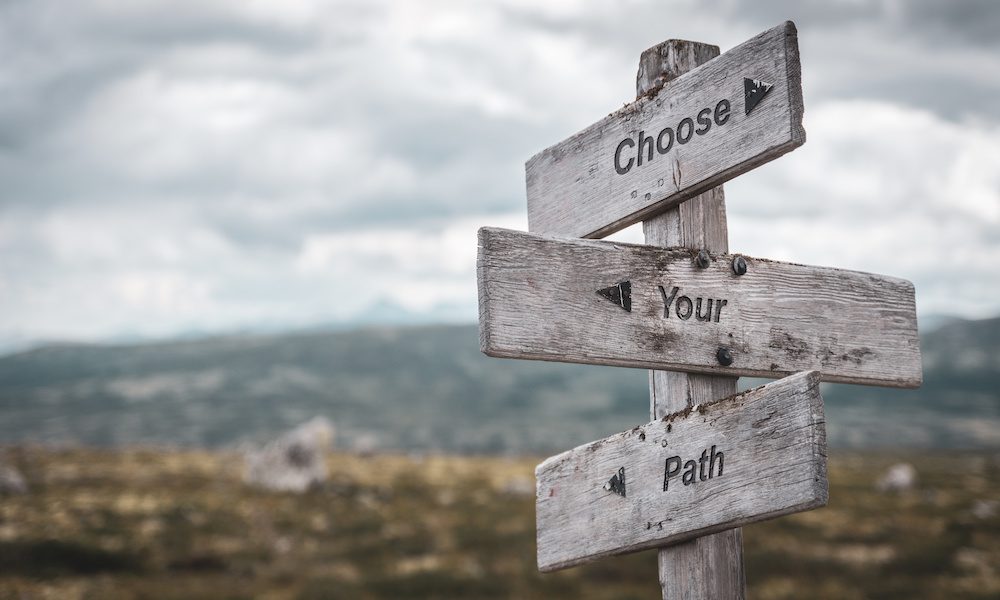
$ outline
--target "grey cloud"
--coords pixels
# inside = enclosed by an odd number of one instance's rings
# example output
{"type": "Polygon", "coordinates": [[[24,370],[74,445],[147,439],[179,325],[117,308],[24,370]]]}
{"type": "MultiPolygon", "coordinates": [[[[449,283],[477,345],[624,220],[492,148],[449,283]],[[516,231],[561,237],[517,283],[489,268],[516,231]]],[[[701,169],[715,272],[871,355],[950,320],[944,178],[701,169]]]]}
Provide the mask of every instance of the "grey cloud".
{"type": "Polygon", "coordinates": [[[1000,104],[991,100],[1000,94],[1000,81],[995,77],[982,77],[985,72],[1000,72],[1000,55],[995,51],[1000,42],[1000,5],[990,0],[961,0],[942,2],[935,0],[850,2],[767,0],[760,2],[726,2],[720,7],[734,18],[761,28],[785,19],[794,20],[798,26],[808,102],[829,99],[870,98],[902,103],[932,111],[949,119],[984,117],[1000,121],[1000,104]]]}
{"type": "Polygon", "coordinates": [[[1000,47],[1000,6],[993,0],[957,0],[944,2],[937,0],[914,0],[894,4],[899,11],[898,28],[903,31],[918,31],[928,43],[926,50],[933,53],[941,45],[961,44],[1000,47]]]}
{"type": "Polygon", "coordinates": [[[849,34],[851,29],[862,28],[881,31],[881,38],[913,38],[925,43],[928,52],[938,51],[942,46],[961,45],[995,45],[1000,43],[996,33],[1000,27],[1000,8],[994,0],[869,0],[861,2],[839,2],[827,0],[758,0],[751,2],[729,1],[707,2],[704,10],[721,12],[720,17],[731,17],[762,27],[784,20],[793,20],[802,27],[813,30],[825,29],[842,31],[844,46],[877,42],[877,38],[858,38],[849,34]]]}
{"type": "MultiPolygon", "coordinates": [[[[161,198],[157,202],[173,202],[213,195],[242,195],[274,198],[274,202],[304,192],[330,196],[332,218],[341,222],[412,218],[412,212],[437,213],[462,212],[474,190],[436,188],[422,194],[419,184],[410,194],[390,194],[343,199],[360,208],[337,209],[339,192],[337,182],[319,180],[318,188],[304,190],[287,181],[270,182],[260,177],[245,159],[256,151],[252,142],[238,155],[205,162],[202,169],[153,182],[129,172],[127,164],[94,165],[99,150],[85,148],[92,140],[76,139],[77,147],[61,147],[52,139],[71,126],[89,100],[112,84],[136,75],[170,48],[187,47],[196,50],[199,44],[238,40],[268,53],[289,50],[339,54],[344,38],[356,45],[366,27],[356,20],[335,33],[333,46],[325,37],[321,48],[314,47],[320,34],[313,30],[300,33],[273,29],[264,24],[212,13],[202,14],[168,13],[93,16],[80,9],[81,14],[64,17],[70,38],[86,50],[87,59],[61,64],[57,56],[46,65],[54,72],[38,74],[36,84],[24,90],[25,100],[0,112],[0,136],[5,157],[0,166],[7,190],[0,197],[2,205],[26,201],[41,209],[68,203],[128,203],[139,197],[161,198]],[[290,46],[285,38],[304,39],[290,46]]],[[[357,77],[342,80],[320,59],[311,73],[294,72],[289,89],[304,99],[303,111],[286,125],[315,130],[346,124],[364,132],[381,158],[392,158],[410,166],[423,179],[447,179],[449,165],[458,161],[460,171],[480,165],[483,180],[489,182],[499,160],[515,165],[527,151],[525,125],[501,118],[488,118],[475,108],[446,108],[407,99],[406,89],[393,89],[392,77],[379,81],[379,74],[392,72],[389,64],[372,73],[362,65],[353,66],[363,80],[371,76],[370,89],[357,85],[357,77]]],[[[289,82],[289,72],[280,61],[262,62],[249,79],[289,82]]],[[[25,5],[7,27],[29,32],[39,16],[25,5]]],[[[513,183],[506,187],[505,200],[486,198],[486,204],[498,210],[516,205],[521,185],[513,183]]],[[[275,136],[282,123],[254,134],[259,142],[275,136]]],[[[369,177],[365,164],[351,165],[353,177],[369,177]]],[[[338,15],[348,24],[358,13],[338,7],[338,15]]],[[[496,196],[497,185],[485,183],[486,196],[496,196]]],[[[360,16],[370,19],[378,15],[369,9],[360,16]]]]}
{"type": "MultiPolygon", "coordinates": [[[[205,291],[205,317],[183,316],[189,322],[208,323],[231,313],[250,321],[296,313],[303,297],[338,292],[338,277],[360,277],[379,268],[385,257],[344,252],[330,261],[334,272],[296,273],[307,239],[405,227],[432,239],[446,222],[472,215],[524,214],[524,161],[629,100],[639,51],[667,37],[699,39],[728,47],[789,17],[799,23],[808,120],[820,107],[839,100],[879,100],[888,105],[918,107],[955,122],[971,119],[1000,123],[1000,61],[993,36],[999,11],[992,3],[790,2],[694,2],[591,5],[584,10],[558,5],[454,4],[465,20],[446,28],[448,14],[429,12],[428,23],[394,23],[392,12],[406,6],[373,2],[339,3],[312,16],[257,15],[258,4],[232,2],[159,3],[103,9],[85,0],[67,4],[34,0],[0,4],[0,230],[23,229],[18,236],[0,235],[5,261],[0,282],[9,291],[5,313],[40,327],[42,310],[93,286],[92,306],[105,307],[120,286],[139,299],[191,285],[205,291]],[[94,255],[78,265],[72,252],[105,238],[127,249],[116,259],[94,255]],[[84,236],[66,249],[52,239],[66,231],[84,236]]],[[[761,223],[785,214],[804,229],[821,220],[849,230],[856,214],[844,217],[827,205],[841,200],[813,177],[790,177],[796,160],[789,157],[732,183],[731,215],[761,223]]],[[[416,270],[391,267],[379,279],[421,278],[435,269],[433,258],[416,270]]],[[[996,245],[996,231],[981,221],[966,239],[970,246],[996,245]]],[[[872,149],[865,136],[879,136],[878,123],[847,142],[872,149]]],[[[326,316],[327,303],[313,297],[306,313],[326,316]]],[[[831,165],[846,165],[853,150],[827,155],[831,165]]],[[[472,280],[472,262],[465,275],[439,274],[440,281],[472,280]]],[[[901,196],[926,197],[927,191],[907,189],[901,196]]],[[[930,218],[941,218],[935,205],[922,208],[930,218]]],[[[930,282],[938,266],[918,276],[930,282]]],[[[884,173],[883,180],[905,177],[905,173],[884,173]]],[[[814,142],[793,155],[809,156],[814,142]]],[[[400,300],[382,289],[374,295],[400,300]]]]}
{"type": "Polygon", "coordinates": [[[839,29],[859,21],[868,21],[882,17],[886,11],[886,3],[881,1],[841,2],[826,0],[757,0],[749,3],[736,0],[721,0],[707,3],[706,10],[720,13],[720,17],[738,19],[752,24],[757,27],[763,27],[786,20],[791,20],[806,26],[817,25],[833,29],[839,29]]]}
{"type": "Polygon", "coordinates": [[[614,5],[598,15],[550,14],[539,9],[507,8],[504,13],[512,24],[560,35],[584,37],[594,51],[617,55],[632,70],[642,49],[670,37],[693,39],[719,44],[724,50],[750,35],[789,19],[797,23],[807,85],[807,104],[832,99],[859,98],[884,99],[930,110],[951,119],[983,117],[1000,121],[1000,104],[993,100],[1000,92],[999,79],[984,74],[1000,72],[1000,55],[995,51],[1000,42],[1000,5],[992,0],[940,0],[841,2],[825,0],[762,0],[754,1],[720,0],[696,3],[642,3],[629,6],[628,11],[614,5]],[[973,61],[968,69],[955,68],[973,61]]]}

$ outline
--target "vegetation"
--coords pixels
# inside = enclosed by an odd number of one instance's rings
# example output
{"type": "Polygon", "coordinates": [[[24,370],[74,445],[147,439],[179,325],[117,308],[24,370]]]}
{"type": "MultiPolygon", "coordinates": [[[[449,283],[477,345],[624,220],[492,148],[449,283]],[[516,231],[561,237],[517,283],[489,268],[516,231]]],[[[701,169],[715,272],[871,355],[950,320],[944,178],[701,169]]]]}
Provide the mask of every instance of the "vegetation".
{"type": "MultiPolygon", "coordinates": [[[[371,598],[658,598],[655,555],[649,552],[607,559],[582,567],[542,576],[534,567],[534,459],[432,456],[334,454],[327,458],[332,477],[320,488],[302,495],[255,491],[241,483],[242,460],[236,454],[186,451],[11,448],[6,453],[7,462],[25,474],[30,492],[0,499],[0,598],[272,598],[276,599],[371,598]]],[[[746,562],[752,598],[1000,598],[1000,455],[980,452],[912,455],[835,453],[830,466],[831,502],[826,508],[745,528],[746,562]],[[874,482],[887,467],[901,459],[914,464],[920,477],[914,490],[894,493],[876,492],[874,482]]]]}

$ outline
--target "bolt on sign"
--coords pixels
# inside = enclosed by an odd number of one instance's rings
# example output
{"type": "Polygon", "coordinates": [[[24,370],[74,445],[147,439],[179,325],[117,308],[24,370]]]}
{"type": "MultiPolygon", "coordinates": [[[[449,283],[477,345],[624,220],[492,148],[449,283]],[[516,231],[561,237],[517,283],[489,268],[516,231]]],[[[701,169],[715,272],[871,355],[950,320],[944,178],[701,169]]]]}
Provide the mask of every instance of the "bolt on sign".
{"type": "Polygon", "coordinates": [[[692,71],[674,79],[653,94],[642,97],[568,139],[537,154],[526,165],[529,231],[580,237],[602,237],[656,213],[782,155],[804,143],[802,90],[796,28],[790,21],[753,38],[692,71]]]}
{"type": "Polygon", "coordinates": [[[913,284],[902,279],[839,269],[809,266],[748,257],[593,240],[562,239],[496,228],[481,228],[478,265],[481,350],[490,356],[742,376],[777,378],[799,371],[817,369],[825,381],[912,388],[920,385],[922,376],[913,284]]]}
{"type": "Polygon", "coordinates": [[[536,468],[538,569],[549,572],[602,557],[680,542],[714,532],[825,505],[828,497],[825,421],[817,371],[799,373],[740,394],[680,412],[547,459],[536,468]]]}

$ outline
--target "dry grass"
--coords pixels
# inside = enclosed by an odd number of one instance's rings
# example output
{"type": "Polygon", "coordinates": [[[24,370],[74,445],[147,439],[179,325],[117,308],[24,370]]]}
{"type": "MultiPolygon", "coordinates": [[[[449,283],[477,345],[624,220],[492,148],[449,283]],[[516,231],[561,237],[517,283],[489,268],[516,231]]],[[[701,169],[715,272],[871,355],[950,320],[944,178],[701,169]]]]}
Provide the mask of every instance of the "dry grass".
{"type": "MultiPolygon", "coordinates": [[[[26,495],[0,498],[0,598],[657,598],[655,556],[648,552],[543,576],[534,567],[533,459],[330,455],[331,479],[324,488],[300,496],[251,490],[240,483],[240,458],[221,453],[138,450],[113,451],[13,448],[6,455],[25,475],[32,490],[26,495]]],[[[1000,509],[988,514],[1000,495],[1000,456],[980,454],[900,456],[834,455],[830,466],[831,506],[745,529],[750,596],[754,598],[998,598],[1000,592],[1000,509]],[[872,482],[889,464],[902,458],[915,465],[921,478],[917,489],[903,494],[879,494],[872,482]]]]}

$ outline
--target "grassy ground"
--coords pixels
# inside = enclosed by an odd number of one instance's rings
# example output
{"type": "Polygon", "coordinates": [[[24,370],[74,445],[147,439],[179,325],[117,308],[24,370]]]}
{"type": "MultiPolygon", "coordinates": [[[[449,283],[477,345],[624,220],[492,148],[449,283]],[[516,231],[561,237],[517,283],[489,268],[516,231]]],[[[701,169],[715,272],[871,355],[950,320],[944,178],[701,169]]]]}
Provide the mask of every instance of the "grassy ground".
{"type": "MultiPolygon", "coordinates": [[[[31,489],[27,495],[0,497],[0,598],[308,598],[658,598],[655,555],[646,551],[544,576],[534,569],[533,459],[330,455],[331,479],[324,488],[300,496],[251,490],[240,483],[240,459],[232,454],[189,452],[11,449],[5,455],[26,477],[31,489]]],[[[979,454],[868,456],[834,453],[830,466],[831,498],[829,507],[745,528],[745,550],[750,596],[756,598],[1000,598],[1000,515],[990,509],[1000,497],[1000,456],[979,454]],[[920,473],[916,491],[883,495],[872,488],[877,475],[900,458],[913,464],[920,473]]]]}

